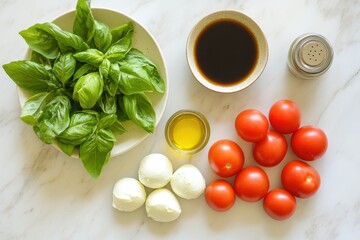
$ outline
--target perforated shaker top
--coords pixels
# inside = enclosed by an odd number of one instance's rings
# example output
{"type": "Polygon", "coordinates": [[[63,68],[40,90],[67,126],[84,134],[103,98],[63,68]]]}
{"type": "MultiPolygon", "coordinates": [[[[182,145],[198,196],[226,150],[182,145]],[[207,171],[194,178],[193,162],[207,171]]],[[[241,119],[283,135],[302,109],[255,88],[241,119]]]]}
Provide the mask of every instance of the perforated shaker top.
{"type": "Polygon", "coordinates": [[[302,72],[302,74],[309,76],[317,76],[322,74],[327,71],[330,66],[332,62],[333,56],[333,50],[330,44],[326,38],[318,34],[307,34],[301,36],[295,40],[292,50],[293,50],[292,59],[294,66],[295,67],[302,72]]]}

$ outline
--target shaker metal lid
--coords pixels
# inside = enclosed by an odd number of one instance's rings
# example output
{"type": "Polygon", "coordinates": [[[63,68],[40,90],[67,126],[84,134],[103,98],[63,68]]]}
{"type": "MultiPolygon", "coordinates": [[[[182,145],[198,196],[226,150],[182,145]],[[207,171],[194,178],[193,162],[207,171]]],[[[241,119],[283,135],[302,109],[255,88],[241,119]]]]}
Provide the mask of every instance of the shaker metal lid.
{"type": "Polygon", "coordinates": [[[310,76],[318,76],[322,74],[327,71],[331,64],[333,59],[333,51],[332,47],[329,42],[326,38],[319,34],[305,34],[300,36],[294,41],[292,50],[293,52],[292,57],[292,61],[295,67],[299,70],[304,74],[310,76]]]}

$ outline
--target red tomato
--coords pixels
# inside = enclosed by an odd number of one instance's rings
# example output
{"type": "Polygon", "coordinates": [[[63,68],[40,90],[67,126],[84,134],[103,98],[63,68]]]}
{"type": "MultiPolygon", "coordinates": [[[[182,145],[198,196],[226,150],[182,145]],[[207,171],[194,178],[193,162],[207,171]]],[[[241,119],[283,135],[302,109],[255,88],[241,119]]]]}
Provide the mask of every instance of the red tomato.
{"type": "Polygon", "coordinates": [[[320,129],[315,127],[309,126],[304,126],[296,131],[292,136],[291,141],[291,145],[292,149],[297,156],[301,159],[311,161],[320,158],[326,151],[328,145],[327,138],[326,134],[320,129]]]}
{"type": "Polygon", "coordinates": [[[283,159],[284,158],[287,151],[287,144],[286,140],[284,136],[274,131],[270,130],[267,135],[264,139],[254,144],[253,149],[253,155],[256,162],[261,165],[267,167],[271,167],[276,165],[280,163],[283,159]]]}
{"type": "Polygon", "coordinates": [[[250,167],[243,168],[238,174],[235,179],[234,186],[235,191],[239,198],[245,201],[250,202],[255,202],[261,200],[265,196],[269,189],[269,180],[267,175],[261,168],[254,166],[248,166],[250,167]]]}
{"type": "Polygon", "coordinates": [[[213,209],[217,211],[221,212],[225,211],[229,209],[234,205],[236,197],[235,194],[234,190],[230,183],[224,180],[220,179],[219,179],[212,182],[206,187],[205,194],[205,198],[208,205],[213,209]]]}
{"type": "Polygon", "coordinates": [[[320,184],[320,176],[315,168],[312,167],[308,164],[299,160],[295,160],[288,163],[283,169],[281,175],[281,181],[284,188],[292,194],[297,197],[302,198],[306,198],[310,197],[316,193],[319,188],[320,184]]]}
{"type": "Polygon", "coordinates": [[[282,189],[274,189],[267,193],[267,194],[264,198],[263,203],[263,207],[266,213],[272,218],[276,220],[283,220],[287,219],[292,216],[296,209],[296,200],[294,196],[287,191],[282,189]]]}
{"type": "Polygon", "coordinates": [[[239,145],[234,142],[230,140],[223,139],[216,142],[210,147],[208,154],[208,160],[211,168],[218,176],[226,178],[226,177],[230,177],[238,173],[242,167],[244,163],[244,155],[242,150],[239,145]]]}
{"type": "Polygon", "coordinates": [[[252,142],[256,142],[261,140],[266,137],[267,131],[268,133],[269,124],[267,119],[264,114],[263,115],[260,111],[253,109],[248,109],[239,113],[235,121],[235,127],[237,132],[240,137],[246,141],[252,142]]]}
{"type": "Polygon", "coordinates": [[[270,109],[269,114],[269,119],[270,123],[274,129],[280,133],[285,134],[293,133],[294,132],[299,128],[300,124],[300,119],[301,117],[300,112],[296,104],[293,102],[289,100],[281,100],[276,102],[275,102],[270,109]]]}

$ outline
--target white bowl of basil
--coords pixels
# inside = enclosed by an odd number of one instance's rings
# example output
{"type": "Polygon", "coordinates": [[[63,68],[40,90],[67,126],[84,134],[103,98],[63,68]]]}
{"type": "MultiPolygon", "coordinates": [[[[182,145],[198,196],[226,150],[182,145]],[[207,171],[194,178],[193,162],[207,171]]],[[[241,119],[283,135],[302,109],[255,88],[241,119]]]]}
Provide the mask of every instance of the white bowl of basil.
{"type": "Polygon", "coordinates": [[[30,47],[25,59],[2,65],[4,69],[18,87],[18,96],[22,108],[21,119],[33,127],[35,133],[44,143],[51,144],[68,155],[80,158],[85,168],[93,178],[97,178],[110,157],[124,153],[140,143],[153,132],[164,112],[168,96],[168,83],[166,66],[160,49],[154,38],[143,26],[124,14],[108,9],[91,8],[89,0],[78,0],[76,10],[63,14],[51,23],[38,23],[19,33],[30,47]]]}

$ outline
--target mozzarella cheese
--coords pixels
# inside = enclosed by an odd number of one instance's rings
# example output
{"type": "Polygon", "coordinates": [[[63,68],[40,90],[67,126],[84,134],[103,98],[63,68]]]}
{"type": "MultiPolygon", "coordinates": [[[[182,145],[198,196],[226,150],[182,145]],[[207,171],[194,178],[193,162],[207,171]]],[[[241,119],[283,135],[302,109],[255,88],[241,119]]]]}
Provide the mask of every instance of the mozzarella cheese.
{"type": "Polygon", "coordinates": [[[181,207],[177,199],[173,193],[167,189],[162,188],[152,191],[154,192],[150,193],[146,201],[146,211],[149,217],[156,221],[161,222],[169,222],[177,219],[181,213],[181,207]]]}
{"type": "Polygon", "coordinates": [[[170,183],[173,191],[180,197],[187,199],[194,199],[200,196],[204,191],[206,187],[205,179],[199,170],[193,165],[188,164],[182,166],[176,170],[171,179],[170,183]]]}
{"type": "Polygon", "coordinates": [[[165,156],[161,154],[155,153],[146,156],[142,160],[139,167],[138,176],[141,183],[147,187],[155,189],[156,188],[160,188],[165,186],[170,180],[173,173],[173,168],[171,163],[169,159],[165,156]]]}
{"type": "Polygon", "coordinates": [[[113,207],[121,211],[125,211],[127,212],[136,210],[144,204],[146,197],[146,193],[144,188],[142,184],[137,180],[133,178],[123,178],[116,182],[113,191],[113,204],[112,202],[113,207]]]}

